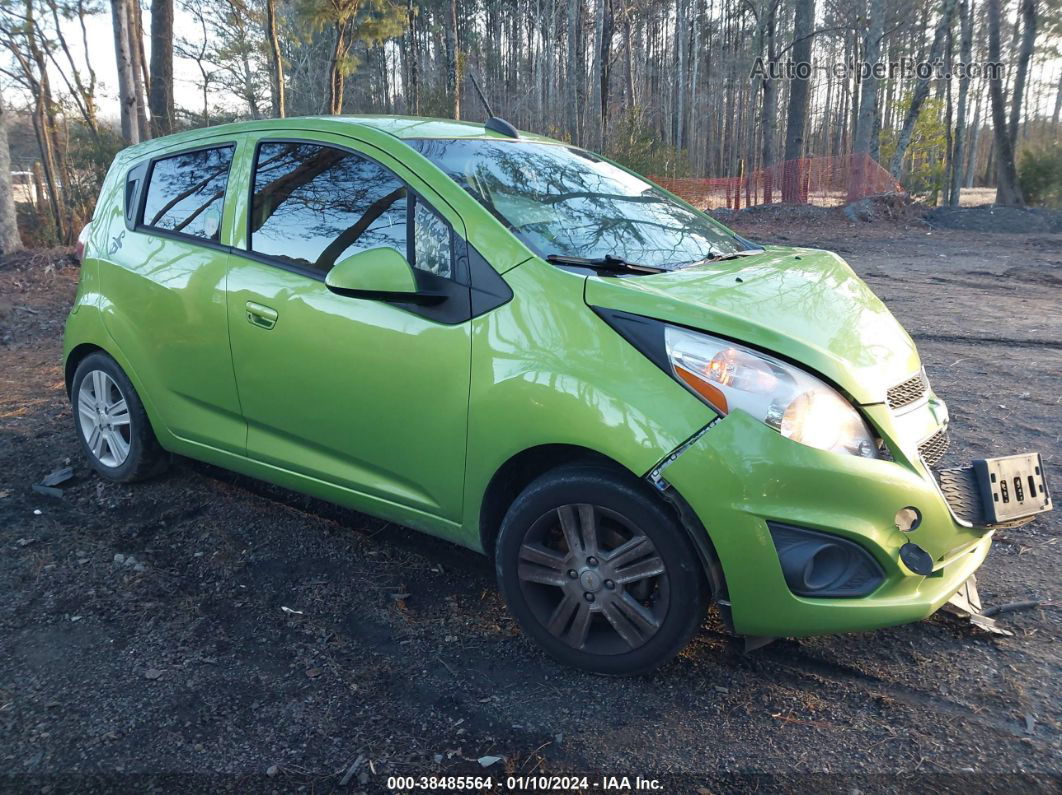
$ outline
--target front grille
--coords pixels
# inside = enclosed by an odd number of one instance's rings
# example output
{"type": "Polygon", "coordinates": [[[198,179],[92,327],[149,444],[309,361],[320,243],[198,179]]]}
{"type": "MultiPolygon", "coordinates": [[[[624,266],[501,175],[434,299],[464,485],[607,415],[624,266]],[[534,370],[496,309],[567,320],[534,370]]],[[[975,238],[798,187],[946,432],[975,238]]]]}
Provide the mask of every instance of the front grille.
{"type": "Polygon", "coordinates": [[[918,447],[919,453],[929,466],[935,466],[944,456],[950,444],[950,440],[946,429],[942,428],[923,442],[918,447]]]}
{"type": "Polygon", "coordinates": [[[926,394],[928,387],[924,374],[920,371],[913,377],[887,390],[887,401],[890,409],[898,409],[916,402],[926,394]]]}
{"type": "Polygon", "coordinates": [[[976,526],[984,526],[985,522],[983,506],[974,468],[968,467],[938,470],[936,474],[939,487],[953,513],[959,518],[976,526]]]}

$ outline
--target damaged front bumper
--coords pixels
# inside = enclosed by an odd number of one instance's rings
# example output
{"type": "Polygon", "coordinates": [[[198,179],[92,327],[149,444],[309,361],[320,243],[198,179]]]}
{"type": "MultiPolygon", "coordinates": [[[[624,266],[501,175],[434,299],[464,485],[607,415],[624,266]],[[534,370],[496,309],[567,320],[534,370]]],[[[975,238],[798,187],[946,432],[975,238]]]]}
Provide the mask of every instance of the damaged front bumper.
{"type": "Polygon", "coordinates": [[[931,475],[921,464],[838,455],[793,443],[740,411],[716,421],[668,458],[649,476],[661,490],[675,489],[706,529],[722,570],[734,632],[752,636],[796,636],[865,630],[921,620],[938,610],[960,589],[986,558],[991,545],[992,530],[957,522],[931,475]],[[879,569],[871,591],[855,599],[835,596],[818,598],[795,593],[780,561],[777,534],[778,526],[836,537],[859,546],[879,569]],[[898,510],[915,507],[921,520],[911,532],[901,532],[894,523],[898,510]],[[913,543],[928,555],[921,574],[912,570],[900,550],[913,543]]]}

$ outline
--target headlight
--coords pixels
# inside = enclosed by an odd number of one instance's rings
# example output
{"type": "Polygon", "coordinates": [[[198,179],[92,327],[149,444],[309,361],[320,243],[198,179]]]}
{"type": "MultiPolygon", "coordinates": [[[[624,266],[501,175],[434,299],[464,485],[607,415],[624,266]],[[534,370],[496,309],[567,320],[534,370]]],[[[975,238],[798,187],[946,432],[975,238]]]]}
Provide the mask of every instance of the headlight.
{"type": "Polygon", "coordinates": [[[825,383],[795,367],[765,354],[727,341],[668,325],[665,332],[666,352],[674,375],[713,408],[725,415],[737,409],[744,411],[793,441],[815,448],[871,458],[878,457],[873,437],[863,418],[844,397],[825,383]]]}

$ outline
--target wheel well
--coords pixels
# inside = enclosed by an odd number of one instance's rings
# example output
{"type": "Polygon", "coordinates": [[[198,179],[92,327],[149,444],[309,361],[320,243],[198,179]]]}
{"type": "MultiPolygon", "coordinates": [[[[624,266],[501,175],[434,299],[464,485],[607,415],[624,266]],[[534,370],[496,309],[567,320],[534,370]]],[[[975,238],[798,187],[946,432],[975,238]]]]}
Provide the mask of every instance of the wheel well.
{"type": "Polygon", "coordinates": [[[513,501],[529,484],[541,475],[562,465],[578,462],[600,463],[626,470],[611,458],[587,448],[574,445],[550,444],[527,449],[513,456],[498,469],[488,485],[482,501],[480,515],[480,538],[483,549],[489,558],[493,558],[495,541],[506,512],[513,501]]]}
{"type": "MultiPolygon", "coordinates": [[[[572,445],[557,444],[534,447],[515,455],[502,465],[491,479],[483,499],[480,515],[480,537],[483,550],[489,558],[493,559],[496,538],[508,507],[531,482],[546,472],[563,465],[579,462],[604,464],[625,472],[630,471],[612,459],[590,449],[572,445]]],[[[712,598],[724,606],[724,620],[728,626],[732,626],[729,614],[729,597],[719,559],[709,535],[694,511],[672,486],[663,493],[652,490],[646,483],[646,491],[651,490],[665,508],[672,513],[687,532],[696,550],[712,592],[712,598]]]]}
{"type": "Polygon", "coordinates": [[[72,349],[66,359],[64,371],[64,377],[65,385],[68,396],[70,395],[74,375],[81,361],[94,352],[104,350],[98,346],[90,343],[82,343],[72,349]]]}

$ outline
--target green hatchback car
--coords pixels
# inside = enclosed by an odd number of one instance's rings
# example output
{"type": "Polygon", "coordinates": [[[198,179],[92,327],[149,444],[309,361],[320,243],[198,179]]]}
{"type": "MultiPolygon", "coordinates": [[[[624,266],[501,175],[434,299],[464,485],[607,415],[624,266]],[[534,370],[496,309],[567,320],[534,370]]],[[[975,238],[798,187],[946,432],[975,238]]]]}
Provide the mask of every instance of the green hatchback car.
{"type": "Polygon", "coordinates": [[[117,155],[83,239],[80,287],[65,330],[65,373],[79,439],[94,469],[108,479],[127,482],[159,472],[172,453],[199,459],[430,533],[493,556],[503,596],[525,633],[561,662],[602,673],[646,672],[678,654],[702,621],[712,599],[734,632],[754,639],[869,629],[923,619],[952,597],[987,557],[994,528],[1051,508],[1041,462],[1036,453],[977,461],[960,469],[935,469],[947,446],[948,412],[930,388],[912,339],[843,260],[829,251],[753,244],[645,179],[602,157],[551,139],[518,132],[499,118],[480,124],[402,117],[327,117],[247,122],[188,132],[133,146],[117,155]]]}

